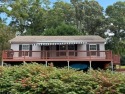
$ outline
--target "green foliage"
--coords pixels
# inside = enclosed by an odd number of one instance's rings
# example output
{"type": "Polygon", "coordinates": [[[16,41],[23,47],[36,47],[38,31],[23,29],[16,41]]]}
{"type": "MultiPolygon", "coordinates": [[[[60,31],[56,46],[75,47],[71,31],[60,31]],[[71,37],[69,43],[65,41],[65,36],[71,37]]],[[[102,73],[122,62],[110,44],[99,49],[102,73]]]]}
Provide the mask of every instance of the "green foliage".
{"type": "MultiPolygon", "coordinates": [[[[109,41],[107,41],[106,48],[109,49],[113,50],[113,53],[124,55],[125,53],[124,47],[125,45],[123,42],[125,41],[125,2],[119,1],[115,2],[114,4],[107,7],[105,12],[104,14],[103,7],[95,0],[70,0],[70,2],[57,1],[52,4],[51,5],[50,0],[3,0],[0,2],[6,2],[0,9],[0,13],[4,13],[8,16],[6,18],[11,17],[12,19],[9,25],[12,28],[16,31],[21,32],[22,35],[73,35],[79,35],[83,34],[92,35],[99,35],[103,37],[106,37],[104,33],[108,30],[110,33],[114,33],[114,36],[109,39],[109,41]],[[26,33],[22,32],[26,31],[26,33]],[[61,24],[64,23],[64,25],[61,24]]],[[[1,26],[1,22],[2,18],[0,18],[0,24],[1,26]]]]}
{"type": "Polygon", "coordinates": [[[87,34],[93,35],[97,34],[100,35],[100,32],[104,32],[103,28],[104,30],[105,20],[103,13],[103,7],[101,7],[97,1],[93,0],[83,0],[85,1],[79,0],[71,0],[71,2],[73,5],[75,9],[75,23],[77,26],[77,28],[78,30],[87,34]]]}
{"type": "Polygon", "coordinates": [[[106,19],[108,26],[109,31],[110,29],[110,33],[114,33],[114,36],[111,38],[110,39],[108,43],[110,49],[112,49],[114,53],[123,55],[124,53],[125,55],[125,51],[124,48],[125,44],[122,42],[125,41],[125,2],[119,1],[115,3],[114,4],[107,7],[106,9],[106,13],[107,17],[106,19]]]}
{"type": "Polygon", "coordinates": [[[45,66],[34,63],[32,64],[27,64],[19,66],[5,67],[0,67],[0,90],[2,93],[6,93],[9,92],[12,94],[63,94],[61,93],[66,94],[124,94],[125,92],[125,75],[118,73],[117,72],[113,73],[110,71],[101,71],[103,70],[98,71],[94,71],[92,70],[86,73],[81,72],[83,71],[78,71],[70,69],[68,72],[66,68],[59,69],[50,66],[46,67],[45,66]]]}
{"type": "Polygon", "coordinates": [[[68,25],[73,25],[73,27],[76,27],[79,32],[81,32],[89,34],[97,34],[99,32],[104,31],[101,29],[105,26],[103,26],[104,20],[103,9],[99,4],[98,2],[89,0],[82,1],[80,0],[71,0],[71,3],[67,3],[62,1],[58,1],[53,4],[53,6],[51,5],[50,4],[49,0],[15,0],[14,2],[10,3],[8,3],[7,7],[5,6],[1,11],[6,13],[8,17],[11,17],[12,19],[10,26],[11,26],[17,31],[21,32],[22,35],[24,30],[28,31],[27,32],[26,35],[39,35],[45,31],[45,30],[53,28],[56,28],[62,24],[60,23],[64,23],[68,25]],[[11,10],[8,10],[8,7],[11,7],[11,10]]]}
{"type": "Polygon", "coordinates": [[[10,44],[8,42],[10,39],[14,37],[14,33],[11,27],[9,26],[4,25],[6,24],[0,23],[0,59],[1,61],[1,57],[2,51],[10,48],[10,44]]]}
{"type": "Polygon", "coordinates": [[[82,35],[82,33],[77,31],[77,29],[72,26],[64,24],[61,24],[61,25],[55,28],[51,28],[44,31],[43,34],[44,35],[82,35]]]}
{"type": "Polygon", "coordinates": [[[38,35],[44,30],[45,26],[45,20],[42,19],[45,19],[46,15],[44,14],[46,14],[45,9],[47,7],[42,7],[40,6],[45,5],[45,3],[47,4],[48,3],[47,0],[45,1],[47,2],[41,2],[41,0],[16,0],[12,3],[7,5],[9,6],[7,7],[11,7],[11,10],[7,10],[9,9],[6,7],[6,11],[3,11],[9,16],[7,17],[11,17],[12,19],[9,25],[15,29],[15,31],[17,31],[21,32],[22,35],[25,30],[28,32],[28,35],[38,35]]]}
{"type": "Polygon", "coordinates": [[[122,55],[120,61],[121,65],[125,65],[125,55],[122,55]]]}

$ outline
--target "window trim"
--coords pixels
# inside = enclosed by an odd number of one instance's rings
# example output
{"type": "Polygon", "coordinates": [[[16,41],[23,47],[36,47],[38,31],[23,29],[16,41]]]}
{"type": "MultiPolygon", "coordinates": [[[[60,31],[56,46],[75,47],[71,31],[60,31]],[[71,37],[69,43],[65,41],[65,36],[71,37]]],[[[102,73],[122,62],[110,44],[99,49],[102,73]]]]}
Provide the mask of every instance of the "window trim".
{"type": "Polygon", "coordinates": [[[89,44],[89,50],[90,51],[97,51],[97,44],[89,44]],[[91,47],[92,45],[96,46],[96,50],[91,50],[90,47],[91,49],[90,45],[91,47]]]}
{"type": "Polygon", "coordinates": [[[29,51],[30,49],[30,45],[28,44],[22,44],[22,45],[22,51],[29,51]],[[23,46],[28,46],[28,49],[26,50],[23,48],[23,46]]]}
{"type": "MultiPolygon", "coordinates": [[[[22,51],[26,51],[30,51],[30,44],[22,44],[22,51]],[[27,45],[28,47],[28,49],[27,50],[23,49],[23,45],[24,46],[27,45]]],[[[25,52],[25,55],[27,57],[31,56],[30,55],[30,52],[26,52],[28,53],[25,52]]],[[[21,55],[24,56],[24,53],[21,55]]]]}
{"type": "Polygon", "coordinates": [[[89,44],[89,51],[91,51],[91,56],[97,56],[97,51],[96,53],[97,49],[97,44],[89,44]],[[90,49],[92,45],[96,46],[96,50],[92,50],[90,49]],[[92,51],[95,51],[95,55],[92,55],[92,51]]]}

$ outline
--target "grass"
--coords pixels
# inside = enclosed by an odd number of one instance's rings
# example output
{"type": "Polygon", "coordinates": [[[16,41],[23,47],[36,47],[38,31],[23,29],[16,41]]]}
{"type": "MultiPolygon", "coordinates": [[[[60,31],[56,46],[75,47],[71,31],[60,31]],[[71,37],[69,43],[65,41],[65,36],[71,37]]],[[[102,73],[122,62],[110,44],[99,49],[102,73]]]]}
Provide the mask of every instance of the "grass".
{"type": "MultiPolygon", "coordinates": [[[[120,66],[121,69],[125,69],[125,66],[120,66]]],[[[119,65],[116,65],[116,69],[119,69],[119,65]]]]}

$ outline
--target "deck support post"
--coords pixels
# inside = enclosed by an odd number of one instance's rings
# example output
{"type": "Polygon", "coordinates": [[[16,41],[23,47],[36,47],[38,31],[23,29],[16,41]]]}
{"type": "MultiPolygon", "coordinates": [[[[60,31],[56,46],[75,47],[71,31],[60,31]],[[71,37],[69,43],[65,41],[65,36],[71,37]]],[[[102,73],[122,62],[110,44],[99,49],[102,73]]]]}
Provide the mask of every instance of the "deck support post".
{"type": "Polygon", "coordinates": [[[67,61],[68,65],[68,71],[69,69],[69,61],[67,61]]]}
{"type": "Polygon", "coordinates": [[[113,73],[113,61],[111,61],[111,69],[113,73]]]}
{"type": "Polygon", "coordinates": [[[121,69],[121,65],[119,65],[119,69],[121,69]]]}
{"type": "Polygon", "coordinates": [[[23,65],[27,64],[25,63],[27,62],[23,61],[23,65]]]}
{"type": "Polygon", "coordinates": [[[2,67],[4,62],[2,60],[1,65],[2,67]]]}
{"type": "Polygon", "coordinates": [[[90,66],[90,71],[92,69],[91,62],[92,61],[89,61],[90,65],[89,68],[90,66]]]}
{"type": "Polygon", "coordinates": [[[47,68],[47,61],[45,61],[45,64],[47,68]]]}

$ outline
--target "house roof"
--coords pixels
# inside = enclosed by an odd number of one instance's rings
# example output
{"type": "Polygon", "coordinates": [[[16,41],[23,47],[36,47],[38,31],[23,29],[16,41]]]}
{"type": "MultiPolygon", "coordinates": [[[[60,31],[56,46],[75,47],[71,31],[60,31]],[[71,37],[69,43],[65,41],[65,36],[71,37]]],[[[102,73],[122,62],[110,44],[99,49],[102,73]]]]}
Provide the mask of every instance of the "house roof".
{"type": "Polygon", "coordinates": [[[94,35],[91,35],[87,36],[17,36],[9,41],[12,43],[16,43],[14,42],[19,43],[29,43],[27,42],[33,43],[37,43],[35,42],[39,43],[42,42],[40,43],[45,42],[72,42],[76,41],[83,42],[105,42],[105,38],[104,40],[102,37],[94,35]]]}

